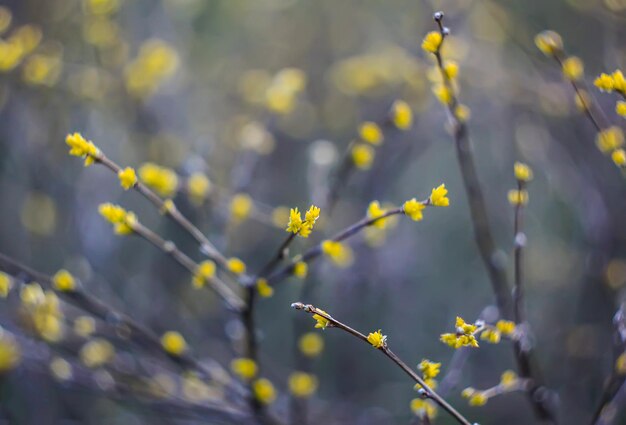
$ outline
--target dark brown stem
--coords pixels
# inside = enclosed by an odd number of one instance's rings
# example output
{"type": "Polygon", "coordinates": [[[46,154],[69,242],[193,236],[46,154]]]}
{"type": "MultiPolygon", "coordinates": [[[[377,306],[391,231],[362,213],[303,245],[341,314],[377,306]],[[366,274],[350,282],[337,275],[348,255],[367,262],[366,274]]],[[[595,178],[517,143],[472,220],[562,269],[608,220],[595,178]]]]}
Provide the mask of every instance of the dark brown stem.
{"type": "MultiPolygon", "coordinates": [[[[525,317],[523,309],[523,298],[524,294],[522,270],[522,254],[526,241],[526,237],[523,231],[523,204],[520,202],[515,205],[514,230],[514,303],[514,319],[517,324],[524,323],[525,321],[525,317]]],[[[524,182],[518,179],[518,192],[524,190],[524,182]]]]}

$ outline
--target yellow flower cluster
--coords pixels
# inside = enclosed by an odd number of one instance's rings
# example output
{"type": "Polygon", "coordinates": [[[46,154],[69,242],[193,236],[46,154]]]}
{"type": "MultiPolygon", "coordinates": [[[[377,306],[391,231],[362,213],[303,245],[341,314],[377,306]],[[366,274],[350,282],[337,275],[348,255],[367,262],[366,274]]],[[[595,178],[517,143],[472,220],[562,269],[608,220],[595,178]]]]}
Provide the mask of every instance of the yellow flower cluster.
{"type": "Polygon", "coordinates": [[[449,206],[449,200],[447,197],[448,191],[445,186],[445,184],[442,184],[436,188],[432,189],[429,199],[430,204],[436,206],[441,207],[445,207],[449,206]]]}
{"type": "Polygon", "coordinates": [[[440,340],[446,344],[456,349],[466,346],[475,347],[479,347],[478,342],[475,337],[475,333],[479,330],[478,326],[474,324],[467,324],[461,317],[457,317],[455,322],[456,332],[454,333],[446,333],[441,335],[440,340]]]}
{"type": "Polygon", "coordinates": [[[289,219],[287,226],[286,231],[300,236],[306,239],[310,235],[314,226],[320,215],[320,208],[312,204],[307,211],[303,221],[301,215],[297,207],[290,210],[289,219]]]}
{"type": "Polygon", "coordinates": [[[120,181],[120,185],[126,190],[130,189],[130,188],[134,187],[137,182],[137,177],[134,169],[130,167],[126,167],[118,172],[118,177],[120,181]]]}
{"type": "Polygon", "coordinates": [[[372,145],[378,146],[383,143],[384,138],[383,133],[379,125],[374,122],[366,121],[361,124],[358,129],[359,136],[361,140],[372,145]]]}
{"type": "Polygon", "coordinates": [[[620,127],[612,126],[602,131],[597,135],[596,139],[596,143],[601,152],[605,154],[612,154],[612,152],[620,148],[624,145],[624,136],[623,132],[620,127]]]}
{"type": "MultiPolygon", "coordinates": [[[[432,362],[426,359],[423,359],[418,366],[418,369],[422,372],[422,376],[424,381],[431,389],[435,389],[437,385],[437,381],[434,379],[439,375],[440,371],[441,363],[432,362]]],[[[416,384],[416,389],[422,387],[418,384],[416,384]]]]}
{"type": "Polygon", "coordinates": [[[232,257],[227,260],[227,266],[228,270],[234,274],[239,275],[244,274],[246,270],[246,266],[244,262],[238,258],[234,257],[232,257]]]}
{"type": "Polygon", "coordinates": [[[422,42],[421,48],[425,51],[431,53],[438,53],[441,45],[443,41],[443,38],[440,32],[436,31],[432,31],[427,33],[422,42]]]}
{"type": "Polygon", "coordinates": [[[515,162],[514,167],[514,173],[516,180],[523,182],[527,182],[533,179],[533,173],[531,168],[526,164],[519,162],[515,162]]]}
{"type": "Polygon", "coordinates": [[[536,45],[541,52],[550,57],[554,56],[559,53],[563,51],[563,44],[561,36],[557,33],[553,31],[547,30],[536,35],[534,40],[536,45]]]}
{"type": "Polygon", "coordinates": [[[25,308],[29,314],[35,329],[39,335],[45,340],[49,342],[56,342],[62,339],[64,331],[63,324],[63,314],[60,308],[60,303],[56,294],[52,291],[44,291],[38,283],[34,282],[23,286],[20,292],[20,298],[25,308]]]}
{"type": "Polygon", "coordinates": [[[178,177],[174,171],[168,168],[159,166],[153,163],[144,163],[138,170],[139,177],[142,182],[154,190],[160,195],[164,197],[170,197],[174,195],[178,188],[178,177]]]}
{"type": "Polygon", "coordinates": [[[205,286],[215,275],[216,270],[216,266],[214,262],[210,260],[205,260],[199,264],[194,275],[193,274],[192,282],[193,286],[197,288],[201,288],[205,286]]]}
{"type": "Polygon", "coordinates": [[[617,70],[610,74],[603,73],[595,79],[594,84],[598,89],[604,92],[616,92],[622,95],[626,96],[626,78],[621,70],[617,70]]]}
{"type": "Polygon", "coordinates": [[[7,297],[9,293],[13,286],[13,282],[10,276],[4,272],[0,272],[0,297],[5,298],[7,297]]]}
{"type": "Polygon", "coordinates": [[[414,398],[416,399],[412,399],[410,404],[411,410],[415,415],[422,418],[426,417],[430,420],[433,420],[437,415],[437,408],[435,404],[429,400],[418,398],[414,398]]]}
{"type": "Polygon", "coordinates": [[[266,278],[259,278],[256,282],[256,287],[258,292],[262,297],[267,298],[271,297],[274,293],[274,289],[270,286],[266,278]]]}
{"type": "Polygon", "coordinates": [[[79,353],[79,357],[84,365],[90,368],[97,368],[110,362],[113,358],[115,354],[115,350],[112,344],[107,340],[100,338],[95,338],[83,345],[79,353]]]}
{"type": "Polygon", "coordinates": [[[14,338],[3,330],[0,334],[0,373],[8,371],[13,369],[20,364],[21,357],[21,352],[20,347],[14,338]]]}
{"type": "Polygon", "coordinates": [[[293,269],[293,275],[298,278],[301,279],[307,278],[306,277],[308,273],[308,267],[307,263],[302,261],[299,261],[294,264],[293,269]]]}
{"type": "Polygon", "coordinates": [[[161,344],[164,350],[168,353],[174,356],[179,356],[184,353],[187,349],[187,345],[185,340],[183,336],[178,332],[174,331],[169,331],[162,335],[161,340],[161,344]]]}
{"type": "Polygon", "coordinates": [[[290,391],[295,397],[302,398],[307,398],[314,394],[317,389],[318,385],[318,379],[314,375],[304,372],[300,372],[298,371],[290,374],[288,381],[288,386],[290,391]]]}
{"type": "Polygon", "coordinates": [[[374,347],[378,349],[386,347],[387,343],[387,336],[382,334],[382,333],[380,329],[379,330],[375,332],[369,333],[367,337],[367,341],[374,347]]]}
{"type": "Polygon", "coordinates": [[[324,342],[321,336],[317,333],[313,332],[303,334],[298,341],[298,346],[300,350],[305,356],[310,357],[315,357],[319,355],[323,350],[324,346],[324,342]]]}
{"type": "Polygon", "coordinates": [[[81,157],[85,159],[84,166],[88,166],[92,164],[98,159],[100,152],[96,146],[92,142],[85,139],[83,137],[80,133],[74,133],[66,135],[66,143],[70,148],[69,154],[73,156],[81,157]]]}
{"type": "Polygon", "coordinates": [[[520,205],[527,205],[529,198],[528,191],[524,189],[521,190],[516,189],[508,191],[508,200],[510,204],[515,206],[520,205]]]}
{"type": "MultiPolygon", "coordinates": [[[[329,326],[330,322],[329,320],[322,316],[318,314],[315,314],[311,317],[316,321],[315,328],[324,329],[325,329],[329,326]]],[[[324,310],[318,309],[321,313],[326,314],[327,314],[324,310]]]]}
{"type": "MultiPolygon", "coordinates": [[[[0,40],[0,72],[8,72],[13,70],[18,67],[27,56],[35,50],[40,43],[42,38],[42,32],[38,27],[31,25],[24,25],[14,30],[11,35],[5,40],[0,40]]],[[[0,27],[6,30],[11,23],[12,18],[8,9],[2,8],[0,27]]]]}
{"type": "Polygon", "coordinates": [[[511,370],[507,370],[501,374],[500,385],[501,385],[503,389],[507,390],[510,389],[516,385],[519,381],[518,375],[513,371],[511,370]]]}
{"type": "Polygon", "coordinates": [[[73,329],[75,334],[81,337],[86,338],[92,335],[96,330],[96,323],[93,317],[87,316],[79,316],[74,320],[73,329]]]}
{"type": "Polygon", "coordinates": [[[425,203],[418,201],[414,198],[407,201],[403,204],[403,213],[415,221],[421,221],[423,218],[423,211],[426,205],[431,205],[439,207],[446,207],[450,205],[449,197],[447,197],[448,191],[444,184],[432,189],[430,196],[427,202],[425,203]]]}
{"type": "Polygon", "coordinates": [[[258,371],[258,366],[254,360],[247,358],[239,358],[232,360],[230,366],[232,371],[241,379],[247,381],[253,379],[256,375],[258,371]]]}
{"type": "Polygon", "coordinates": [[[337,241],[330,240],[326,240],[321,243],[321,249],[324,254],[337,266],[343,268],[348,267],[352,264],[353,260],[353,253],[351,248],[347,245],[337,241]]]}
{"type": "Polygon", "coordinates": [[[114,226],[115,233],[119,235],[126,235],[133,232],[133,228],[138,222],[136,215],[132,212],[126,210],[120,206],[109,203],[104,203],[99,206],[99,213],[114,226]]]}
{"type": "Polygon", "coordinates": [[[567,80],[574,81],[578,81],[582,79],[584,75],[584,66],[582,62],[578,57],[573,56],[565,59],[562,63],[562,69],[563,75],[567,80]]]}
{"type": "Polygon", "coordinates": [[[410,129],[413,123],[413,113],[410,107],[407,102],[400,100],[396,100],[391,107],[390,113],[390,117],[393,123],[398,129],[402,130],[406,130],[410,129]]]}
{"type": "Polygon", "coordinates": [[[265,91],[265,103],[267,108],[271,111],[278,114],[288,114],[294,110],[296,103],[299,94],[303,92],[306,87],[307,81],[307,76],[301,69],[295,68],[284,68],[275,75],[265,91]]]}
{"type": "Polygon", "coordinates": [[[357,144],[352,147],[351,152],[352,161],[357,168],[364,170],[366,170],[370,168],[373,162],[375,156],[375,152],[372,146],[362,144],[357,144]]]}
{"type": "Polygon", "coordinates": [[[461,394],[463,398],[468,399],[469,405],[472,406],[482,406],[486,404],[488,400],[488,396],[482,391],[475,390],[474,388],[469,387],[464,389],[461,394]]]}
{"type": "Polygon", "coordinates": [[[242,193],[237,193],[232,197],[230,205],[230,212],[233,219],[238,222],[245,220],[252,212],[254,207],[252,199],[248,194],[242,193]]]}
{"type": "Polygon", "coordinates": [[[500,342],[502,336],[508,337],[512,337],[515,331],[516,327],[515,322],[505,320],[501,320],[496,323],[495,327],[488,326],[481,334],[481,339],[493,344],[496,344],[500,342]]]}
{"type": "Polygon", "coordinates": [[[163,82],[173,75],[178,68],[179,60],[177,53],[171,46],[162,40],[153,39],[145,42],[140,48],[137,58],[126,67],[125,72],[125,82],[127,90],[130,94],[139,98],[145,98],[150,96],[156,92],[163,82]]]}
{"type": "Polygon", "coordinates": [[[422,211],[423,211],[425,207],[424,203],[417,201],[414,197],[403,204],[403,208],[404,214],[411,218],[412,220],[416,221],[420,221],[423,219],[423,215],[422,211]]]}
{"type": "Polygon", "coordinates": [[[198,172],[191,175],[187,180],[187,184],[186,186],[188,195],[193,202],[198,205],[202,204],[206,199],[211,189],[211,181],[202,173],[198,172]]]}
{"type": "Polygon", "coordinates": [[[276,398],[276,391],[272,383],[268,379],[264,378],[256,379],[252,384],[252,388],[255,398],[259,401],[264,404],[270,404],[274,402],[276,398]]]}
{"type": "MultiPolygon", "coordinates": [[[[372,201],[368,207],[367,213],[367,217],[371,219],[376,219],[383,216],[388,210],[381,208],[379,201],[372,201]]],[[[387,219],[377,219],[372,225],[380,229],[384,229],[386,227],[387,219]]]]}
{"type": "Polygon", "coordinates": [[[58,291],[65,292],[69,292],[74,291],[76,287],[76,283],[74,278],[67,270],[61,269],[52,277],[52,287],[58,291]]]}

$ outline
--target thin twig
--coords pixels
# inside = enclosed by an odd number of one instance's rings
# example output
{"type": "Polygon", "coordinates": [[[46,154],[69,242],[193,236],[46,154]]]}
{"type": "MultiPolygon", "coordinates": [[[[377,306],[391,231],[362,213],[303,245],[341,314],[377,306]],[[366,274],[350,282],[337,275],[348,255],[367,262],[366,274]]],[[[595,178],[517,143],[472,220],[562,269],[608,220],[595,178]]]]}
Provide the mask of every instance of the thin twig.
{"type": "MultiPolygon", "coordinates": [[[[411,368],[394,353],[390,349],[385,342],[378,350],[380,351],[393,362],[418,384],[422,387],[421,396],[432,400],[451,415],[460,423],[464,425],[472,425],[469,421],[426,384],[422,378],[411,368]]],[[[290,305],[295,309],[304,311],[311,314],[321,316],[329,322],[329,327],[334,327],[342,330],[365,342],[369,345],[368,337],[345,324],[335,319],[325,312],[309,304],[305,304],[297,302],[290,305]]]]}

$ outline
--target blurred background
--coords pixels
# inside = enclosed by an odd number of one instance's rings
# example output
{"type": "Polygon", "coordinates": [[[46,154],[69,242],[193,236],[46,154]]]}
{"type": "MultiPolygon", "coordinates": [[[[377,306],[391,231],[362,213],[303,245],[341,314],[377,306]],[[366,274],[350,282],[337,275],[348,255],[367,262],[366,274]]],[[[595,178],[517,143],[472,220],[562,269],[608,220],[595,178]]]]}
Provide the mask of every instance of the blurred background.
{"type": "MultiPolygon", "coordinates": [[[[321,219],[310,238],[295,240],[290,253],[294,256],[363,217],[371,200],[398,205],[413,197],[423,199],[442,182],[449,188],[450,208],[428,209],[418,224],[402,216],[389,230],[363,232],[349,240],[356,261],[342,270],[323,258],[310,265],[306,280],[291,278],[276,286],[273,297],[259,299],[256,313],[262,374],[273,382],[278,398],[268,409],[278,418],[286,418],[289,404],[287,377],[297,366],[297,339],[314,328],[312,318],[288,308],[293,301],[310,302],[365,333],[382,327],[393,350],[413,367],[424,358],[441,362],[444,377],[455,350],[439,342],[439,335],[452,329],[456,315],[472,321],[485,311],[493,317],[491,284],[475,247],[467,203],[443,109],[431,92],[432,61],[420,48],[422,36],[435,28],[431,13],[443,9],[452,34],[443,55],[459,62],[460,99],[472,110],[469,129],[501,259],[512,273],[513,212],[506,195],[515,184],[511,166],[520,159],[535,170],[526,217],[528,244],[525,259],[528,316],[546,384],[559,393],[563,422],[588,423],[614,366],[612,320],[622,300],[626,281],[626,187],[619,171],[594,146],[594,127],[577,111],[570,86],[561,77],[560,70],[534,47],[533,36],[548,28],[561,33],[567,50],[585,61],[587,80],[626,65],[626,0],[385,0],[0,0],[0,251],[49,275],[64,267],[80,279],[86,291],[159,334],[172,329],[182,332],[197,359],[211,359],[228,368],[242,334],[240,322],[211,292],[193,289],[187,271],[141,238],[116,236],[97,212],[99,203],[112,202],[133,210],[145,225],[171,241],[197,261],[204,258],[192,240],[136,192],[122,190],[115,176],[99,165],[87,168],[66,153],[65,134],[80,132],[119,165],[139,168],[149,162],[172,170],[158,188],[228,256],[243,258],[251,272],[260,270],[284,240],[287,208],[322,205],[321,219]],[[387,127],[369,170],[355,169],[343,175],[333,208],[323,208],[339,167],[363,120],[384,123],[394,100],[405,100],[414,112],[414,123],[407,132],[387,127]]],[[[77,354],[63,343],[76,332],[72,307],[63,303],[65,336],[48,342],[27,325],[16,290],[0,301],[0,325],[21,340],[22,364],[2,375],[0,423],[67,424],[221,423],[208,414],[193,417],[172,408],[156,409],[142,397],[121,394],[115,388],[119,371],[82,369],[69,378],[64,367],[48,365],[59,357],[79,369],[77,354]]],[[[405,424],[415,420],[409,402],[416,397],[411,381],[382,355],[338,330],[323,331],[324,350],[306,365],[319,379],[319,389],[307,402],[308,422],[331,424],[405,424]]],[[[483,424],[536,422],[525,396],[518,392],[494,397],[483,407],[470,407],[459,393],[467,386],[482,389],[496,385],[505,369],[516,369],[509,341],[470,351],[458,385],[448,392],[448,400],[472,421],[483,424]]],[[[199,392],[178,384],[187,378],[154,353],[117,342],[116,367],[150,361],[146,379],[157,375],[177,384],[160,397],[198,405],[224,397],[206,388],[199,392]]],[[[612,121],[623,126],[613,111],[614,99],[591,88],[612,121]]],[[[454,423],[443,411],[435,422],[454,423]]]]}

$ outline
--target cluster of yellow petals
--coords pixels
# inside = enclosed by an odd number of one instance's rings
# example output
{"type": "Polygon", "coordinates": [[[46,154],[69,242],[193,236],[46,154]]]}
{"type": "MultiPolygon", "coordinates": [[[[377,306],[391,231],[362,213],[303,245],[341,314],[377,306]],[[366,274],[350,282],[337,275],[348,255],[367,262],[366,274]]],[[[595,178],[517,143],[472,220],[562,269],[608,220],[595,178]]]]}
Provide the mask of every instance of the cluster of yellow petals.
{"type": "Polygon", "coordinates": [[[326,240],[321,243],[321,249],[324,254],[329,257],[334,264],[339,267],[347,267],[351,265],[353,261],[353,254],[351,249],[349,246],[338,241],[326,240]]]}
{"type": "Polygon", "coordinates": [[[99,213],[108,221],[113,224],[115,233],[119,235],[126,235],[133,232],[133,228],[138,222],[136,215],[132,212],[126,210],[120,206],[109,203],[104,203],[99,206],[99,213]]]}
{"type": "Polygon", "coordinates": [[[64,292],[69,292],[75,290],[76,286],[76,282],[74,278],[67,270],[61,269],[52,277],[52,284],[53,288],[59,291],[64,292]]]}
{"type": "Polygon", "coordinates": [[[161,338],[161,343],[164,350],[168,353],[174,356],[179,356],[184,353],[187,349],[187,345],[185,340],[183,336],[178,332],[174,331],[167,331],[161,338]]]}
{"type": "Polygon", "coordinates": [[[312,204],[305,214],[304,221],[297,207],[290,210],[289,220],[287,226],[286,231],[300,236],[306,239],[310,235],[314,226],[320,215],[320,208],[312,204]]]}
{"type": "Polygon", "coordinates": [[[160,195],[164,197],[171,197],[178,190],[178,177],[174,171],[168,168],[159,166],[159,165],[152,163],[144,163],[138,170],[139,177],[142,182],[154,190],[160,195]]]}
{"type": "Polygon", "coordinates": [[[476,339],[475,334],[478,330],[478,326],[474,324],[467,324],[461,317],[457,317],[455,325],[456,329],[456,333],[446,333],[441,335],[440,340],[446,344],[456,349],[466,346],[474,347],[478,347],[478,342],[476,339]]]}
{"type": "Polygon", "coordinates": [[[93,142],[87,140],[79,133],[75,133],[66,135],[66,143],[70,148],[69,154],[73,156],[81,157],[85,159],[84,165],[87,166],[93,164],[100,154],[98,149],[93,142]]]}
{"type": "Polygon", "coordinates": [[[387,336],[382,334],[381,330],[380,329],[376,331],[368,334],[367,339],[368,342],[374,347],[378,349],[385,347],[386,347],[387,341],[387,336]]]}
{"type": "Polygon", "coordinates": [[[204,287],[206,283],[212,279],[215,275],[216,271],[216,266],[214,262],[210,260],[205,260],[199,264],[194,275],[193,274],[192,283],[194,287],[199,288],[204,287]]]}

